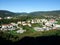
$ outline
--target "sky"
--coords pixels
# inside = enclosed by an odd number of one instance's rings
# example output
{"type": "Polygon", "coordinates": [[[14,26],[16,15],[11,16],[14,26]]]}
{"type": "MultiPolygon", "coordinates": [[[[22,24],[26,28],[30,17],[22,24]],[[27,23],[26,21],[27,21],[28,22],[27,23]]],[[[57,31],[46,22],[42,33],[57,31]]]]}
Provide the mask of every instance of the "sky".
{"type": "Polygon", "coordinates": [[[0,0],[0,10],[6,10],[14,12],[28,12],[41,11],[47,11],[56,10],[60,10],[60,0],[0,0]]]}

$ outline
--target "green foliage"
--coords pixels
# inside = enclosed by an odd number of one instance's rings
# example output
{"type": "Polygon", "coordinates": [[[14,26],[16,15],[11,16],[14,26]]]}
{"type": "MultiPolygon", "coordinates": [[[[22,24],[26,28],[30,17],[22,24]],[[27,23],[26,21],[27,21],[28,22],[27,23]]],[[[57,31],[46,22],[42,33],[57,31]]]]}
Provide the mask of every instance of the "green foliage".
{"type": "Polygon", "coordinates": [[[60,24],[60,20],[56,23],[59,24],[60,24]]]}
{"type": "Polygon", "coordinates": [[[0,35],[0,37],[4,38],[6,40],[16,41],[20,38],[18,38],[18,34],[14,31],[8,31],[2,32],[1,30],[0,35]]]}
{"type": "Polygon", "coordinates": [[[43,27],[42,24],[38,23],[34,23],[33,25],[32,23],[32,27],[43,27]]]}
{"type": "Polygon", "coordinates": [[[26,36],[34,37],[41,36],[60,36],[60,30],[55,30],[45,31],[35,32],[37,31],[33,32],[30,31],[34,29],[31,28],[31,30],[29,26],[28,28],[26,27],[28,26],[24,27],[24,29],[27,28],[28,29],[26,33],[20,34],[16,33],[16,31],[6,31],[4,32],[0,31],[0,37],[7,39],[5,40],[10,40],[15,42],[16,41],[17,41],[26,36]]]}
{"type": "Polygon", "coordinates": [[[31,27],[27,26],[23,26],[23,29],[27,30],[29,32],[34,32],[35,30],[31,27]]]}

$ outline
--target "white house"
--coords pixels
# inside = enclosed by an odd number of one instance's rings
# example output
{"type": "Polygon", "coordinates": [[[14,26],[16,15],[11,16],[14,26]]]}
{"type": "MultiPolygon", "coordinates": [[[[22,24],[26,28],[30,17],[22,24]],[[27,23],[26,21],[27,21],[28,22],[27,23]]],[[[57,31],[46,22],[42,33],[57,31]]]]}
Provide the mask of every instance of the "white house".
{"type": "Polygon", "coordinates": [[[44,30],[51,30],[51,28],[47,27],[43,27],[44,30]]]}
{"type": "Polygon", "coordinates": [[[19,30],[15,32],[19,33],[23,33],[27,31],[25,30],[19,30]]]}
{"type": "Polygon", "coordinates": [[[30,23],[26,24],[30,27],[31,27],[31,24],[30,23]]]}
{"type": "Polygon", "coordinates": [[[59,27],[60,29],[60,25],[56,24],[55,27],[59,27]]]}
{"type": "Polygon", "coordinates": [[[30,23],[32,21],[28,20],[27,23],[30,23]]]}
{"type": "Polygon", "coordinates": [[[0,16],[0,21],[2,19],[0,16]]]}
{"type": "Polygon", "coordinates": [[[18,33],[23,33],[27,31],[25,29],[24,31],[21,27],[20,30],[15,31],[18,33]]]}
{"type": "Polygon", "coordinates": [[[42,20],[35,18],[37,19],[33,19],[32,18],[31,23],[40,23],[41,21],[42,20]]]}
{"type": "Polygon", "coordinates": [[[47,19],[40,19],[42,23],[43,22],[48,22],[47,19]]]}
{"type": "Polygon", "coordinates": [[[17,24],[22,24],[22,22],[20,21],[18,21],[17,24]]]}
{"type": "Polygon", "coordinates": [[[32,24],[35,23],[33,19],[31,22],[32,24]]]}
{"type": "Polygon", "coordinates": [[[48,27],[52,26],[53,23],[49,22],[47,22],[46,21],[45,26],[50,26],[48,27]]]}
{"type": "Polygon", "coordinates": [[[17,26],[17,24],[15,23],[10,23],[14,26],[17,26]]]}
{"type": "Polygon", "coordinates": [[[5,17],[4,19],[11,19],[13,17],[7,16],[9,17],[5,17]]]}
{"type": "Polygon", "coordinates": [[[22,21],[22,25],[24,26],[28,24],[24,21],[22,21]]]}

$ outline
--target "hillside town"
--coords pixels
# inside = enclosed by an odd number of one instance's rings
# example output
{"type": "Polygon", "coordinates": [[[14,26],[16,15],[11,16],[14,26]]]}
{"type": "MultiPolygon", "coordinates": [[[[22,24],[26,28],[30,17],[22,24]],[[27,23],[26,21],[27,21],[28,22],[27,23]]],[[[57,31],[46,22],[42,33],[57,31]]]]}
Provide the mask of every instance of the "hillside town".
{"type": "MultiPolygon", "coordinates": [[[[44,19],[35,18],[30,20],[24,21],[19,21],[16,23],[13,22],[9,24],[4,24],[0,25],[0,30],[2,31],[15,30],[16,30],[17,33],[23,33],[27,31],[28,30],[23,29],[23,27],[20,27],[22,26],[26,26],[31,27],[36,31],[44,31],[53,30],[60,29],[60,24],[56,24],[59,22],[54,19],[48,19],[50,20],[44,19]],[[38,24],[42,26],[32,26],[32,24],[38,24]],[[22,25],[20,26],[18,25],[22,25]]],[[[4,19],[11,19],[13,17],[6,17],[8,18],[5,17],[4,19]]],[[[2,19],[0,16],[0,21],[2,19]]]]}

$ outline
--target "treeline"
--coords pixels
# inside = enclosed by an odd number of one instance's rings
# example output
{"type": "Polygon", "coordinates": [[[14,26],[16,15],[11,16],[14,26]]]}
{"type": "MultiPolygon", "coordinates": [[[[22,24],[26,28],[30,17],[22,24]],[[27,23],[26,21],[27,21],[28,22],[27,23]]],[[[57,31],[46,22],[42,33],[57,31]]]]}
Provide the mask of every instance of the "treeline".
{"type": "Polygon", "coordinates": [[[17,16],[19,17],[14,17],[11,19],[2,19],[0,20],[0,24],[7,24],[12,23],[10,22],[17,23],[19,21],[25,21],[30,20],[34,18],[34,16],[17,16]]]}

